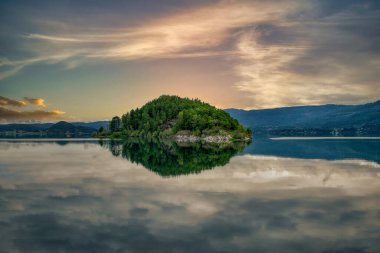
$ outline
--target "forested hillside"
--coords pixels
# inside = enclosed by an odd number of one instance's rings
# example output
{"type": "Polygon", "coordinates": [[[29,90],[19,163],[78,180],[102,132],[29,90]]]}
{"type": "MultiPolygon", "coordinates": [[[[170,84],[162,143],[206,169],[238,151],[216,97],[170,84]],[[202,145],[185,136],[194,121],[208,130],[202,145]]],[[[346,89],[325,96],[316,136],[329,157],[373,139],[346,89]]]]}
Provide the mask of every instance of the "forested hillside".
{"type": "Polygon", "coordinates": [[[186,131],[195,136],[218,135],[229,135],[233,138],[241,138],[250,137],[250,130],[245,129],[237,120],[233,118],[226,112],[208,104],[196,99],[181,98],[177,96],[172,96],[164,95],[147,103],[140,108],[134,109],[124,115],[120,118],[116,116],[111,120],[110,127],[110,131],[114,133],[118,136],[168,136],[177,134],[177,133],[186,131]]]}

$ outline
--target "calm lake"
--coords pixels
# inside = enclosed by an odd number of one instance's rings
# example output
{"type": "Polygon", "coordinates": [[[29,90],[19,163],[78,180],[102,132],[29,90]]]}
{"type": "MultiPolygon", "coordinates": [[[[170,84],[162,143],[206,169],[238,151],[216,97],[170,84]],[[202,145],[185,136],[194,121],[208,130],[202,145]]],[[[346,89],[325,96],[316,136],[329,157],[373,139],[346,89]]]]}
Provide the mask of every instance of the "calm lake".
{"type": "Polygon", "coordinates": [[[323,139],[254,139],[249,146],[240,145],[217,147],[213,145],[193,145],[137,141],[126,143],[111,141],[85,140],[0,140],[0,252],[100,252],[229,252],[319,252],[328,253],[357,252],[380,252],[380,139],[323,139]]]}

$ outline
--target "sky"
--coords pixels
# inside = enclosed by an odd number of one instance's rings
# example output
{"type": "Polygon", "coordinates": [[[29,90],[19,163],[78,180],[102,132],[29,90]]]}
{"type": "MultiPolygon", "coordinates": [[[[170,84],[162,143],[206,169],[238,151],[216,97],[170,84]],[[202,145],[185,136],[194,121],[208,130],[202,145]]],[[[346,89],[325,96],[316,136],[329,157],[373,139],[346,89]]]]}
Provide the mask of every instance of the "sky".
{"type": "Polygon", "coordinates": [[[380,1],[358,0],[251,0],[247,1],[217,0],[154,0],[126,1],[85,0],[37,1],[1,0],[0,5],[0,122],[37,121],[55,121],[63,119],[71,121],[108,119],[115,115],[120,115],[163,94],[167,94],[200,99],[221,108],[263,109],[287,106],[329,104],[358,104],[376,101],[380,98],[380,1]]]}

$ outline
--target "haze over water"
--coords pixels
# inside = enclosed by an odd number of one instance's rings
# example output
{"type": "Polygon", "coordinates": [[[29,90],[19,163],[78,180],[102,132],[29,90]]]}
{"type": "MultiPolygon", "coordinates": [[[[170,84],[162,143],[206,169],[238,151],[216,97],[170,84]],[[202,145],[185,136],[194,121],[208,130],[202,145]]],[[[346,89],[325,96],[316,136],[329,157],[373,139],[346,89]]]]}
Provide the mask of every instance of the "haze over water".
{"type": "Polygon", "coordinates": [[[0,252],[380,252],[380,168],[379,161],[380,139],[279,140],[257,139],[248,147],[226,148],[222,152],[207,146],[194,147],[140,142],[125,144],[114,142],[83,141],[25,140],[0,142],[0,252]],[[178,168],[181,174],[173,174],[173,168],[178,168]]]}

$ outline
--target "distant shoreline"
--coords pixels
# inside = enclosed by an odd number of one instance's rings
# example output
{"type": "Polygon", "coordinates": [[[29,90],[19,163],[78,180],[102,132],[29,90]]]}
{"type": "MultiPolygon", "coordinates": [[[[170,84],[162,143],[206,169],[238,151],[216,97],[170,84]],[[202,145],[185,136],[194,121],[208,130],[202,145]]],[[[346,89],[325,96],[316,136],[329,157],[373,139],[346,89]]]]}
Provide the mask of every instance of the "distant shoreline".
{"type": "MultiPolygon", "coordinates": [[[[15,142],[22,141],[58,141],[62,140],[71,141],[91,141],[106,140],[104,141],[111,140],[115,140],[115,139],[109,138],[96,138],[90,137],[86,138],[80,137],[76,138],[71,137],[53,138],[46,138],[42,137],[38,138],[34,137],[30,138],[4,138],[0,137],[0,141],[11,141],[15,142]]],[[[355,136],[357,137],[269,137],[264,139],[277,140],[325,140],[323,139],[330,140],[342,140],[347,139],[368,140],[380,140],[380,137],[376,136],[377,137],[359,137],[355,136]]],[[[128,140],[128,138],[124,139],[124,138],[120,139],[116,139],[122,141],[128,140]]],[[[255,138],[255,136],[253,136],[253,141],[255,138]]]]}

